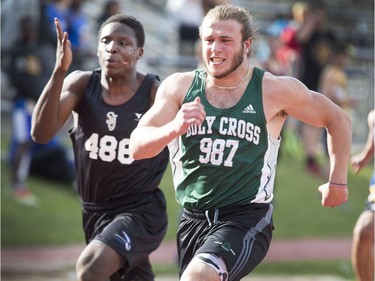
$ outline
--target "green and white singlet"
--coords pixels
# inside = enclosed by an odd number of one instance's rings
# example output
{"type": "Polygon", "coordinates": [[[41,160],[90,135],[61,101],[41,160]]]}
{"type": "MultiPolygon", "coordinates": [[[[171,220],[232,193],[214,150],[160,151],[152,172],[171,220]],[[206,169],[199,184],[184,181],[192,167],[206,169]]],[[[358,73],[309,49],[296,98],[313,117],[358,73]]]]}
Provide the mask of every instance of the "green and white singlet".
{"type": "Polygon", "coordinates": [[[244,94],[236,105],[227,109],[219,109],[212,106],[205,97],[205,70],[196,70],[194,79],[184,99],[184,103],[192,102],[196,97],[200,97],[206,112],[206,117],[202,125],[190,127],[186,134],[177,138],[168,145],[170,152],[171,163],[177,201],[186,209],[207,210],[233,205],[242,205],[252,203],[269,203],[273,197],[273,188],[280,140],[272,139],[266,128],[266,121],[263,109],[262,96],[262,80],[264,71],[255,67],[253,74],[244,94]]]}

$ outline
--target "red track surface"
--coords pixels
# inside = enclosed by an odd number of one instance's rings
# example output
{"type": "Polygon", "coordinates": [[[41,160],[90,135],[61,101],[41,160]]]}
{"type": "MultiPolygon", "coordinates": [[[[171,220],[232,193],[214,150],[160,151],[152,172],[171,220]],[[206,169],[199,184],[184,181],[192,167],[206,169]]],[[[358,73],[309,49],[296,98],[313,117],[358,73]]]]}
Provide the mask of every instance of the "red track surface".
{"type": "MultiPolygon", "coordinates": [[[[2,248],[1,253],[1,268],[3,272],[54,271],[63,270],[70,267],[74,267],[76,261],[84,245],[68,245],[60,247],[38,247],[22,249],[20,248],[2,248]]],[[[335,239],[309,239],[287,240],[276,240],[272,241],[270,249],[264,261],[264,262],[277,261],[310,260],[328,260],[341,259],[346,260],[350,259],[351,247],[351,238],[339,238],[335,239]]],[[[176,262],[176,247],[174,243],[163,243],[151,256],[152,263],[168,263],[172,264],[176,262]]]]}

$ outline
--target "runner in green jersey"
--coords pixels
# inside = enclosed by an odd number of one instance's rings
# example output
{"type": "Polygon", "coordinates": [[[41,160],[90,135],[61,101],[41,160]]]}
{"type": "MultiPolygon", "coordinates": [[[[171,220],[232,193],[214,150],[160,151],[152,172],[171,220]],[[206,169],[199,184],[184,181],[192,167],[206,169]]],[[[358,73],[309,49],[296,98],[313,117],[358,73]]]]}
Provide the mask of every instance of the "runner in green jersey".
{"type": "Polygon", "coordinates": [[[224,110],[220,110],[210,104],[201,90],[206,88],[206,74],[204,70],[197,70],[192,84],[183,102],[188,103],[199,97],[205,109],[206,115],[205,120],[200,126],[192,125],[184,135],[169,144],[172,157],[172,170],[175,175],[174,180],[176,188],[176,196],[179,203],[186,208],[192,209],[207,210],[232,205],[241,205],[256,202],[264,203],[272,201],[272,194],[278,147],[281,140],[268,136],[265,117],[263,112],[261,84],[264,71],[254,67],[252,78],[239,102],[235,105],[224,110]],[[247,154],[251,150],[251,157],[247,154]]]}
{"type": "Polygon", "coordinates": [[[205,17],[200,28],[200,36],[202,40],[202,59],[205,69],[171,75],[163,81],[157,93],[155,103],[144,116],[132,134],[129,147],[131,156],[137,159],[153,157],[168,145],[170,154],[177,199],[184,209],[177,236],[181,280],[239,280],[251,272],[264,258],[268,250],[272,236],[272,216],[273,208],[271,202],[281,130],[288,115],[308,124],[326,128],[331,168],[327,183],[319,187],[322,197],[322,205],[326,207],[336,207],[348,199],[347,182],[347,170],[349,162],[351,143],[351,121],[345,112],[324,96],[309,89],[294,77],[276,76],[252,66],[248,60],[255,30],[252,17],[246,9],[230,5],[220,5],[209,11],[205,17]]]}

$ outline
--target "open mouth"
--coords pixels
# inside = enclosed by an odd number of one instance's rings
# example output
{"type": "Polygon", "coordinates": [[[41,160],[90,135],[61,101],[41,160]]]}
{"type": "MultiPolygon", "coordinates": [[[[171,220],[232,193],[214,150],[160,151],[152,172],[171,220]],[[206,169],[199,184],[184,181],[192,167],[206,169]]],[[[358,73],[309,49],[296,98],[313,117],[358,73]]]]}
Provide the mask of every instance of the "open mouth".
{"type": "Polygon", "coordinates": [[[115,59],[110,57],[108,58],[106,58],[105,61],[109,63],[114,63],[119,62],[115,59]]]}
{"type": "Polygon", "coordinates": [[[211,59],[211,63],[217,65],[218,65],[224,62],[224,59],[222,58],[218,58],[214,57],[212,58],[211,59]]]}

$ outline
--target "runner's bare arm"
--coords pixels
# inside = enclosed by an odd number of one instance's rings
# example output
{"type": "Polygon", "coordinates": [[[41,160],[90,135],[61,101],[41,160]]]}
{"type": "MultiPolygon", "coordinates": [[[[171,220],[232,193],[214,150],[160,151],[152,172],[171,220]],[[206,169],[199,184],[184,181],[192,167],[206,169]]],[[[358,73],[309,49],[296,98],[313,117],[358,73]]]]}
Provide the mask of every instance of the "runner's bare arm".
{"type": "Polygon", "coordinates": [[[167,144],[180,135],[185,134],[191,124],[195,124],[200,125],[203,121],[205,117],[205,113],[202,105],[199,99],[190,103],[182,104],[184,98],[193,78],[193,72],[187,73],[178,73],[170,76],[162,82],[158,90],[154,104],[151,108],[142,118],[139,124],[132,134],[130,141],[130,150],[131,154],[134,159],[150,158],[158,154],[167,144]]]}
{"type": "MultiPolygon", "coordinates": [[[[277,120],[276,116],[283,112],[303,122],[314,126],[326,128],[328,135],[327,141],[330,160],[330,166],[329,183],[347,184],[347,173],[350,155],[351,145],[351,135],[352,127],[350,118],[342,109],[323,95],[308,89],[299,80],[289,77],[276,77],[271,75],[267,75],[263,83],[265,115],[270,125],[277,120]]],[[[319,188],[323,195],[322,202],[323,206],[336,206],[341,204],[347,200],[347,187],[341,188],[328,183],[319,188]]]]}

